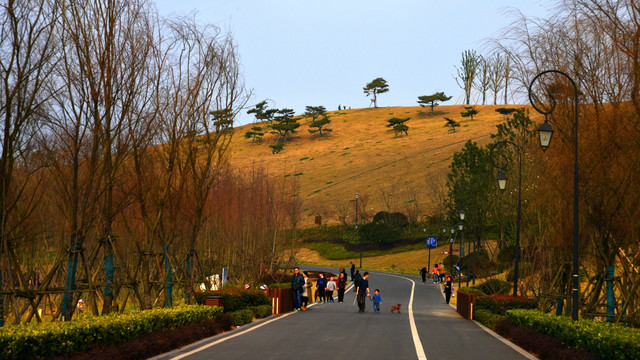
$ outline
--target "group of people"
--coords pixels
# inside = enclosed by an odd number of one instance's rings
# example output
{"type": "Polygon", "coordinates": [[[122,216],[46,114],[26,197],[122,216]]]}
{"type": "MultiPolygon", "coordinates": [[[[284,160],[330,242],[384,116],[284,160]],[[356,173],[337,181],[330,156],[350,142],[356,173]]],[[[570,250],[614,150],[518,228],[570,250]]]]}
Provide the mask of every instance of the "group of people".
{"type": "MultiPolygon", "coordinates": [[[[344,300],[344,295],[347,284],[347,275],[342,267],[336,280],[332,275],[328,279],[321,271],[318,276],[315,286],[315,299],[311,300],[320,303],[335,302],[334,297],[334,293],[337,289],[338,301],[341,304],[344,300]]],[[[309,273],[306,271],[301,272],[299,268],[295,267],[291,282],[291,287],[293,291],[294,311],[305,311],[308,306],[310,296],[313,292],[312,289],[313,285],[312,281],[309,277],[309,273]]]]}
{"type": "MultiPolygon", "coordinates": [[[[431,270],[432,275],[434,284],[435,283],[443,283],[445,279],[445,269],[443,263],[436,263],[431,270]]],[[[426,280],[423,276],[423,283],[427,281],[426,280]]]]}

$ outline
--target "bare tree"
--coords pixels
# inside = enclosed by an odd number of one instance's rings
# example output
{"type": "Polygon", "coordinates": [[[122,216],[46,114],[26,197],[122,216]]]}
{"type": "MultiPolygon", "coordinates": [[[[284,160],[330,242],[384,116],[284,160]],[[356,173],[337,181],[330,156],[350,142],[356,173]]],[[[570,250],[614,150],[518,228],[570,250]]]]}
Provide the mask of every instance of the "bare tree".
{"type": "Polygon", "coordinates": [[[486,99],[486,93],[490,87],[490,83],[491,65],[489,61],[483,57],[479,55],[479,63],[477,73],[477,79],[474,83],[476,88],[482,95],[482,105],[485,105],[486,99]]]}
{"type": "Polygon", "coordinates": [[[497,106],[497,101],[498,93],[505,87],[504,76],[506,61],[499,52],[495,52],[494,55],[489,58],[489,89],[493,94],[493,104],[497,106]]]}
{"type": "Polygon", "coordinates": [[[465,102],[468,106],[470,104],[471,92],[481,61],[481,56],[477,54],[475,50],[465,50],[462,54],[461,64],[460,68],[455,67],[457,73],[457,77],[454,77],[459,87],[465,91],[465,102]]]}

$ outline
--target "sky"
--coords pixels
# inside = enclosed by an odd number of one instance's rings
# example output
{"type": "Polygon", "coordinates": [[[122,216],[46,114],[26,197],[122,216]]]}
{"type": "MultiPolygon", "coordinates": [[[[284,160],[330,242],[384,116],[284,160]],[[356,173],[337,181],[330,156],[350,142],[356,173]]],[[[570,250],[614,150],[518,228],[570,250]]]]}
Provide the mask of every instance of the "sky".
{"type": "MultiPolygon", "coordinates": [[[[520,11],[529,18],[547,17],[550,0],[404,0],[384,1],[380,0],[316,1],[292,0],[154,0],[159,11],[163,16],[194,14],[200,23],[213,24],[232,34],[237,44],[245,85],[252,93],[248,108],[267,98],[270,108],[292,108],[298,114],[304,113],[306,106],[323,106],[329,110],[336,110],[338,106],[354,108],[370,107],[371,98],[363,92],[363,87],[377,77],[385,78],[389,86],[389,92],[378,95],[378,106],[417,106],[417,97],[442,91],[453,98],[447,104],[459,104],[463,102],[463,92],[454,79],[463,51],[473,49],[482,54],[489,53],[485,47],[487,39],[498,36],[500,30],[515,20],[513,10],[520,11]]],[[[236,124],[245,124],[254,121],[253,117],[242,110],[236,124]]]]}

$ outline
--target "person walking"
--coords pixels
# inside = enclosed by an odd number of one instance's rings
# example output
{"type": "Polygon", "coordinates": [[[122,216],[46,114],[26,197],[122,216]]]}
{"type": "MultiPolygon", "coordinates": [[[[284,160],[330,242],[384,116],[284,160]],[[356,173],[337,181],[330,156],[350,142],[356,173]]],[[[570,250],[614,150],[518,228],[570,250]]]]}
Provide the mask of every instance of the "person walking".
{"type": "Polygon", "coordinates": [[[338,282],[338,302],[341,303],[344,301],[344,296],[346,287],[347,279],[346,273],[342,273],[339,275],[338,282]]]}
{"type": "Polygon", "coordinates": [[[327,286],[325,291],[326,299],[327,302],[334,302],[333,296],[333,292],[335,291],[337,287],[333,277],[331,275],[328,282],[327,281],[327,286]]]}
{"type": "Polygon", "coordinates": [[[358,292],[357,291],[357,287],[358,288],[359,281],[362,277],[359,272],[359,270],[356,270],[353,279],[354,277],[353,283],[354,281],[354,291],[358,292]]]}
{"type": "Polygon", "coordinates": [[[325,300],[325,291],[327,283],[327,281],[322,272],[320,272],[319,275],[316,285],[316,290],[317,288],[316,295],[316,300],[319,302],[324,302],[325,300]]]}
{"type": "Polygon", "coordinates": [[[427,271],[426,267],[424,267],[420,269],[420,276],[421,274],[423,284],[426,284],[426,279],[427,271]]]}
{"type": "Polygon", "coordinates": [[[300,311],[301,305],[301,298],[305,283],[303,275],[299,273],[301,272],[297,266],[294,269],[294,273],[292,277],[291,283],[291,287],[293,291],[294,311],[300,311]]]}
{"type": "Polygon", "coordinates": [[[357,281],[358,286],[356,291],[356,295],[359,311],[359,313],[365,313],[366,300],[370,295],[368,279],[369,277],[369,273],[365,272],[362,278],[357,281]]]}
{"type": "Polygon", "coordinates": [[[441,283],[444,282],[445,270],[443,263],[439,263],[438,267],[439,279],[439,280],[441,283]]]}
{"type": "Polygon", "coordinates": [[[453,284],[451,280],[451,276],[447,276],[446,279],[446,281],[444,283],[444,290],[446,302],[446,304],[449,304],[450,303],[450,299],[453,292],[453,284]]]}
{"type": "Polygon", "coordinates": [[[439,279],[438,269],[438,265],[436,264],[434,264],[433,268],[431,270],[433,278],[433,282],[436,283],[438,283],[439,279]]]}
{"type": "Polygon", "coordinates": [[[305,312],[308,306],[308,301],[311,290],[312,283],[309,277],[308,276],[308,272],[304,270],[303,275],[305,283],[301,296],[302,303],[300,309],[305,312]]]}
{"type": "Polygon", "coordinates": [[[382,302],[382,301],[379,289],[375,289],[374,294],[372,298],[373,302],[374,313],[380,313],[380,305],[382,302]]]}
{"type": "Polygon", "coordinates": [[[352,262],[350,262],[351,266],[350,265],[351,281],[355,281],[355,276],[356,268],[354,263],[352,262]]]}

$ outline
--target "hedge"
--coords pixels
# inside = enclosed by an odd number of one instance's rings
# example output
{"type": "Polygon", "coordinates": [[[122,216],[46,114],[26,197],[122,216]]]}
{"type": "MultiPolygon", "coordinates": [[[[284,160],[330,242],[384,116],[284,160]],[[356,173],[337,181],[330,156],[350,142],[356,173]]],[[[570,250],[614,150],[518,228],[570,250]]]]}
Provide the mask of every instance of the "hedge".
{"type": "Polygon", "coordinates": [[[492,278],[474,287],[478,289],[484,293],[489,295],[490,294],[508,294],[513,289],[512,284],[502,280],[494,278],[492,278]]]}
{"type": "Polygon", "coordinates": [[[546,314],[533,310],[509,310],[505,315],[516,325],[531,328],[541,333],[557,338],[569,347],[580,348],[598,355],[604,359],[617,359],[621,360],[632,359],[640,359],[640,329],[625,327],[610,323],[584,319],[573,321],[568,317],[546,314]]]}
{"type": "Polygon", "coordinates": [[[254,316],[254,312],[252,310],[248,309],[242,309],[230,313],[228,314],[232,317],[234,326],[241,326],[248,323],[252,322],[254,316]]]}
{"type": "Polygon", "coordinates": [[[478,321],[490,329],[495,330],[498,323],[503,320],[508,318],[504,315],[496,314],[486,309],[474,309],[474,314],[473,316],[474,320],[478,321]]]}
{"type": "Polygon", "coordinates": [[[463,286],[458,289],[458,293],[472,294],[477,295],[484,295],[484,291],[483,293],[480,289],[464,286],[463,286]]]}
{"type": "MultiPolygon", "coordinates": [[[[505,315],[507,310],[518,309],[537,309],[537,300],[532,298],[520,297],[515,297],[503,295],[496,295],[492,295],[476,298],[474,301],[474,309],[483,309],[488,310],[496,314],[505,315]]],[[[475,319],[475,312],[474,317],[475,319]]]]}
{"type": "Polygon", "coordinates": [[[6,326],[0,332],[0,359],[40,359],[63,354],[85,351],[98,344],[111,345],[121,343],[132,338],[165,329],[169,329],[188,324],[198,323],[204,320],[213,318],[222,313],[222,309],[218,307],[202,306],[179,306],[172,308],[135,311],[125,314],[115,314],[98,317],[89,317],[68,322],[31,323],[26,325],[6,326]]]}

